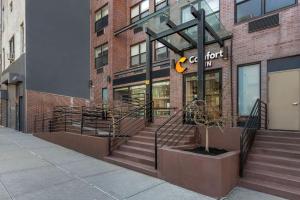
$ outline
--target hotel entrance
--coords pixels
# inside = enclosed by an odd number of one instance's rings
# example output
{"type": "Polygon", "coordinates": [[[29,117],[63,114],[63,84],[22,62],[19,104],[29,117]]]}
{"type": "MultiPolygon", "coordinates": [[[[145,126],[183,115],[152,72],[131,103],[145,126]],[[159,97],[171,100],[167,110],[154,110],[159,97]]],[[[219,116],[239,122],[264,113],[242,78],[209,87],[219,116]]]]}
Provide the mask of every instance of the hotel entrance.
{"type": "MultiPolygon", "coordinates": [[[[206,71],[205,74],[205,97],[207,105],[211,106],[215,111],[222,112],[222,71],[220,70],[214,70],[210,71],[206,71]]],[[[197,98],[197,82],[198,82],[196,73],[194,74],[188,74],[184,76],[184,106],[187,105],[197,98]]]]}

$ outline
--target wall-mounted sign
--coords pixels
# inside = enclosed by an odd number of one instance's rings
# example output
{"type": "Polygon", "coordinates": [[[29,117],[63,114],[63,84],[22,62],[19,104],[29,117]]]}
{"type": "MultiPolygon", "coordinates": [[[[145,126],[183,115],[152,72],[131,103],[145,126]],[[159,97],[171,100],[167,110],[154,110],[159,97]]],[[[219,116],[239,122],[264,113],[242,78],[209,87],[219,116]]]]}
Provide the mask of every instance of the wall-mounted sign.
{"type": "MultiPolygon", "coordinates": [[[[186,62],[187,60],[190,64],[194,64],[198,62],[198,57],[196,56],[190,56],[189,58],[185,57],[181,57],[177,62],[175,68],[175,69],[178,73],[182,73],[186,71],[187,69],[187,68],[182,66],[182,64],[186,62]]],[[[209,50],[205,56],[205,67],[212,67],[212,60],[218,59],[220,58],[224,58],[224,52],[225,51],[221,50],[218,52],[210,52],[209,50]]]]}

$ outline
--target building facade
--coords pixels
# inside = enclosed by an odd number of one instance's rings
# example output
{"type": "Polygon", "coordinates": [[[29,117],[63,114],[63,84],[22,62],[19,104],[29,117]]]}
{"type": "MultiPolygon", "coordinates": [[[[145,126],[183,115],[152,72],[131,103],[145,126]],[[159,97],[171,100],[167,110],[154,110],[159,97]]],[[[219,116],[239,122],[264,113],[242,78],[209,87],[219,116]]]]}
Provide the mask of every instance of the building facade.
{"type": "MultiPolygon", "coordinates": [[[[207,10],[207,17],[212,14],[218,17],[225,30],[229,33],[225,39],[225,44],[222,48],[216,43],[206,43],[205,95],[207,103],[218,109],[225,115],[237,116],[236,125],[243,125],[244,120],[250,113],[255,101],[259,98],[268,104],[269,128],[283,130],[300,130],[300,108],[299,104],[300,96],[299,90],[300,56],[300,8],[297,0],[281,1],[264,0],[232,1],[206,0],[211,9],[207,10]]],[[[97,104],[110,103],[121,95],[128,95],[141,99],[145,99],[146,77],[146,42],[147,35],[142,27],[138,25],[139,21],[145,20],[154,13],[158,12],[166,6],[175,5],[179,1],[167,0],[149,0],[123,1],[91,0],[91,36],[92,40],[91,51],[91,77],[92,83],[91,100],[97,104]]],[[[175,65],[182,57],[159,42],[153,44],[153,90],[154,112],[155,119],[168,118],[173,110],[177,110],[188,104],[197,97],[197,63],[195,57],[197,52],[196,48],[185,51],[184,55],[187,59],[181,66],[187,69],[182,73],[176,72],[175,65]]],[[[176,11],[182,23],[189,21],[192,17],[190,13],[190,2],[186,1],[186,6],[182,6],[176,11]]]]}
{"type": "Polygon", "coordinates": [[[26,0],[22,1],[10,0],[3,0],[1,5],[2,13],[2,53],[1,96],[3,104],[1,117],[2,121],[2,125],[22,131],[33,131],[34,115],[40,112],[45,112],[58,105],[66,105],[85,104],[89,96],[89,43],[90,39],[89,30],[89,2],[68,0],[59,1],[59,7],[56,1],[46,1],[26,0]],[[68,9],[68,15],[65,14],[68,9]]]}

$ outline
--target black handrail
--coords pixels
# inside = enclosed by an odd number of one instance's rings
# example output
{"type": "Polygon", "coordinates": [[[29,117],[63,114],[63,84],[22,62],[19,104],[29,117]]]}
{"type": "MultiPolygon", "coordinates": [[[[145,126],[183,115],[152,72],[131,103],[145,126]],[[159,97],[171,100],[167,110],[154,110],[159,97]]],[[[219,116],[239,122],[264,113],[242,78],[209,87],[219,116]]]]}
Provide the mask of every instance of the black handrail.
{"type": "Polygon", "coordinates": [[[257,130],[262,129],[267,129],[268,127],[267,104],[262,101],[259,99],[257,99],[246,122],[245,126],[241,134],[240,139],[240,176],[243,177],[243,173],[248,154],[251,149],[252,146],[255,139],[256,134],[257,130]]]}
{"type": "Polygon", "coordinates": [[[187,133],[189,133],[191,130],[196,128],[195,124],[191,124],[187,123],[186,119],[187,113],[190,113],[185,109],[189,106],[185,106],[185,107],[177,112],[176,112],[168,119],[156,130],[155,135],[155,165],[155,169],[157,169],[158,165],[158,148],[160,148],[166,145],[169,146],[177,146],[187,133]]]}
{"type": "Polygon", "coordinates": [[[139,131],[138,126],[141,126],[141,128],[145,127],[147,122],[146,115],[147,117],[147,112],[153,112],[152,109],[148,109],[152,107],[153,107],[153,102],[152,102],[145,104],[131,111],[109,125],[109,140],[108,145],[109,155],[111,155],[113,150],[117,148],[122,144],[127,141],[128,137],[130,137],[134,135],[139,131]],[[126,120],[129,120],[125,122],[127,123],[123,123],[124,125],[121,130],[121,128],[122,122],[126,120]],[[140,124],[141,122],[142,121],[138,119],[142,119],[143,124],[140,124]],[[131,128],[134,127],[134,130],[131,128]]]}

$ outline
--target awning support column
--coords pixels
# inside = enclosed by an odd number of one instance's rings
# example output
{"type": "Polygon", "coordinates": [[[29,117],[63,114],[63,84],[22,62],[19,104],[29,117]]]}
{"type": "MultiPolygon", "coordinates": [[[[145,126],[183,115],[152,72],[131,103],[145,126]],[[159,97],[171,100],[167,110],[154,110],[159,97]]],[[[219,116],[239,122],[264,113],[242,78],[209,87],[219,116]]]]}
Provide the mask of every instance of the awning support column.
{"type": "Polygon", "coordinates": [[[191,12],[192,14],[198,21],[197,25],[198,29],[197,50],[198,58],[197,75],[198,79],[198,83],[197,98],[200,100],[205,100],[205,74],[204,76],[205,68],[205,11],[204,9],[200,9],[198,12],[193,6],[191,8],[191,12]]]}
{"type": "MultiPolygon", "coordinates": [[[[146,42],[146,50],[147,54],[146,59],[146,82],[145,80],[146,86],[146,106],[147,104],[146,111],[146,118],[147,122],[153,122],[153,110],[152,106],[153,106],[151,102],[153,101],[152,86],[152,64],[153,66],[152,60],[153,54],[152,43],[150,34],[147,34],[146,42]]],[[[145,32],[147,33],[147,31],[145,32]]]]}

